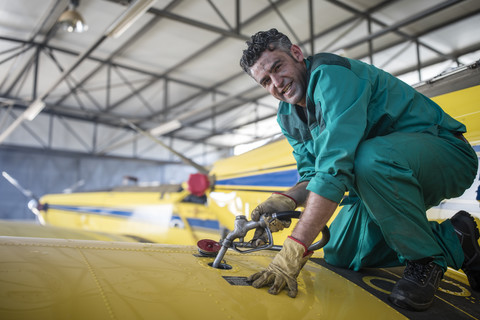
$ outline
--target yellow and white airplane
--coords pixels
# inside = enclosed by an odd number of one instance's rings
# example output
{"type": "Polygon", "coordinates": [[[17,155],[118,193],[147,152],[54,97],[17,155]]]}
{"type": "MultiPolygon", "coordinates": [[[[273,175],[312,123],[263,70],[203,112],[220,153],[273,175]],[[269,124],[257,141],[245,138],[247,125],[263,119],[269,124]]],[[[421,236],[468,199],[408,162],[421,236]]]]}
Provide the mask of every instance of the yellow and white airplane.
{"type": "MultiPolygon", "coordinates": [[[[471,290],[462,271],[448,270],[441,283],[433,307],[421,313],[396,308],[387,301],[387,296],[402,273],[402,268],[384,268],[364,270],[357,272],[336,268],[325,263],[319,249],[299,274],[299,295],[293,300],[285,294],[274,296],[261,289],[254,289],[246,281],[247,276],[267,266],[275,254],[274,250],[252,250],[248,245],[249,236],[256,225],[248,221],[250,211],[274,191],[284,191],[294,184],[298,178],[290,147],[285,140],[280,140],[244,154],[216,162],[209,173],[212,184],[206,192],[208,199],[201,214],[176,209],[188,195],[187,191],[166,190],[162,199],[159,190],[145,193],[114,190],[101,194],[91,194],[47,195],[39,199],[39,215],[45,222],[44,226],[4,221],[0,225],[0,319],[409,319],[480,319],[480,294],[471,290]],[[184,230],[193,224],[192,216],[216,224],[213,240],[220,238],[219,225],[232,230],[225,238],[233,241],[219,258],[208,253],[218,251],[219,245],[215,241],[199,242],[200,249],[194,244],[198,237],[184,234],[177,240],[172,229],[184,230]],[[158,226],[146,212],[136,217],[133,203],[154,207],[153,215],[163,206],[169,207],[164,217],[156,217],[158,226]],[[102,208],[102,212],[60,210],[73,205],[67,199],[76,199],[75,206],[89,209],[102,208]],[[159,234],[161,220],[167,223],[165,239],[159,234]],[[173,225],[171,220],[176,214],[184,224],[173,225]],[[250,228],[242,229],[247,233],[237,232],[241,223],[250,228]],[[127,221],[138,223],[138,229],[128,226],[127,221]],[[145,222],[150,225],[142,232],[145,222]]],[[[447,112],[467,125],[466,137],[480,154],[480,80],[478,71],[471,76],[476,83],[460,89],[451,86],[450,92],[438,94],[434,98],[447,112]]],[[[471,213],[479,218],[478,202],[467,193],[459,199],[449,200],[428,212],[435,219],[445,219],[455,213],[457,205],[472,206],[471,213]]],[[[274,234],[270,242],[280,244],[290,230],[274,234]]]]}
{"type": "MultiPolygon", "coordinates": [[[[185,186],[179,185],[141,186],[121,186],[103,191],[48,194],[37,200],[33,195],[28,207],[35,213],[40,224],[45,225],[101,232],[118,235],[124,238],[130,238],[134,241],[185,245],[194,244],[199,240],[208,237],[218,237],[220,233],[220,226],[216,217],[207,207],[207,198],[204,193],[196,195],[191,193],[185,186]]],[[[22,188],[14,178],[3,172],[4,177],[28,196],[30,192],[22,188]]]]}

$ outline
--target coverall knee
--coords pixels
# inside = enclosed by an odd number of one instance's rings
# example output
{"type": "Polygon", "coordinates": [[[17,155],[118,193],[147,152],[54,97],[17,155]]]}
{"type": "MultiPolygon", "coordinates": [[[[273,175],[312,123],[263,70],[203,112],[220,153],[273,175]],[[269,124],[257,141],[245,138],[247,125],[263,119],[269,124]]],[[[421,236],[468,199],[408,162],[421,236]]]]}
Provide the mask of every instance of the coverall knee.
{"type": "Polygon", "coordinates": [[[464,258],[462,250],[449,219],[442,223],[427,221],[426,209],[438,204],[442,199],[460,196],[472,183],[477,171],[478,159],[472,148],[449,132],[440,132],[438,136],[425,133],[404,133],[398,132],[367,140],[360,145],[355,158],[355,192],[359,198],[357,203],[344,207],[331,226],[331,240],[324,249],[326,261],[332,264],[357,270],[363,267],[386,267],[401,264],[406,260],[415,260],[427,257],[433,257],[434,261],[445,269],[449,266],[457,269],[461,267],[464,258]]]}

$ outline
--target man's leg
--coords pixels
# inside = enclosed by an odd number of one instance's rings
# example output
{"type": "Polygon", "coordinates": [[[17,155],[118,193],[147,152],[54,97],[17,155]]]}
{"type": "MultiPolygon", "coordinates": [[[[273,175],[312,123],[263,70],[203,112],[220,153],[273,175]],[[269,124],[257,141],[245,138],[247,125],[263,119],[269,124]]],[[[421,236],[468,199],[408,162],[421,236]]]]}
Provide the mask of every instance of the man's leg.
{"type": "Polygon", "coordinates": [[[437,204],[443,199],[459,196],[469,187],[475,177],[477,162],[476,155],[467,144],[449,134],[442,139],[429,134],[411,133],[395,133],[390,135],[369,139],[360,146],[356,157],[355,170],[357,192],[374,220],[378,225],[389,247],[398,253],[399,259],[408,263],[403,278],[397,283],[391,296],[398,296],[404,306],[419,310],[429,308],[440,279],[448,265],[457,269],[461,267],[464,259],[461,246],[450,222],[435,224],[427,220],[426,209],[437,204]]]}
{"type": "Polygon", "coordinates": [[[323,249],[326,262],[333,265],[358,271],[363,267],[391,267],[401,265],[396,252],[391,249],[387,244],[379,227],[369,214],[367,209],[362,201],[359,200],[352,204],[344,206],[330,226],[330,240],[323,249]]]}
{"type": "Polygon", "coordinates": [[[396,133],[368,140],[361,145],[357,153],[355,169],[357,192],[374,219],[380,227],[387,243],[399,256],[400,260],[412,261],[433,256],[434,262],[446,270],[447,265],[457,269],[461,267],[463,260],[462,249],[450,223],[437,224],[427,221],[426,210],[444,199],[460,196],[471,184],[476,174],[477,162],[475,153],[459,139],[452,137],[453,140],[439,138],[429,134],[413,133],[396,133]]]}

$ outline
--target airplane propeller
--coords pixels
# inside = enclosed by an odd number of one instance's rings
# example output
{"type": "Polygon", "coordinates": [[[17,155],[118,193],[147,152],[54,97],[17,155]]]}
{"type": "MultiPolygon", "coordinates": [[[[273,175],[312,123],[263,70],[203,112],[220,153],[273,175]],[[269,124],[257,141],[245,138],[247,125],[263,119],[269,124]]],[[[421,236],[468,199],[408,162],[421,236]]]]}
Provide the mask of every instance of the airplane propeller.
{"type": "Polygon", "coordinates": [[[3,171],[2,174],[4,178],[18,190],[28,199],[29,199],[28,206],[28,207],[35,215],[40,224],[44,225],[45,221],[41,214],[40,214],[39,210],[42,206],[40,203],[39,198],[35,196],[33,192],[30,190],[26,189],[20,185],[20,183],[14,178],[7,173],[8,172],[3,171]]]}
{"type": "Polygon", "coordinates": [[[64,189],[63,192],[64,193],[72,193],[76,191],[76,190],[84,185],[85,185],[85,180],[82,179],[76,182],[72,185],[69,187],[64,189]]]}

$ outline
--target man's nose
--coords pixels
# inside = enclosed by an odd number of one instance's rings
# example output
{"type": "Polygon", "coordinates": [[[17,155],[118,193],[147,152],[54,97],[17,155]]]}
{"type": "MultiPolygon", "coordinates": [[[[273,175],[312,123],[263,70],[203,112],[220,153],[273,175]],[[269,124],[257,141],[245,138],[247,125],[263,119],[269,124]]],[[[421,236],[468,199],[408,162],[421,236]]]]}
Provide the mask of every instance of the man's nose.
{"type": "Polygon", "coordinates": [[[271,80],[275,87],[279,88],[281,86],[282,82],[282,81],[281,77],[277,76],[271,76],[271,80]]]}

